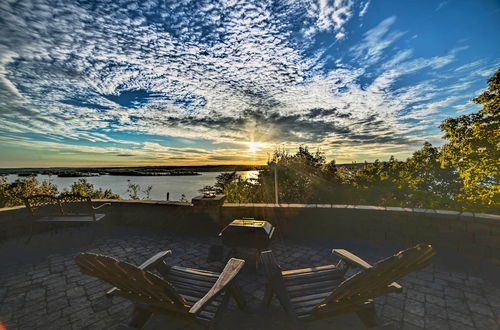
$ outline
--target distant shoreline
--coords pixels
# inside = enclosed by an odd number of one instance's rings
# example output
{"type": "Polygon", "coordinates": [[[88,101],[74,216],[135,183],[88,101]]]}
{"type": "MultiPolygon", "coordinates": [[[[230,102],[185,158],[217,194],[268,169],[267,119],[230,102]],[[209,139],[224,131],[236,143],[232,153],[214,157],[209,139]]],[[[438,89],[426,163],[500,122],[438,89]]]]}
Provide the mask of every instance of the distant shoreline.
{"type": "Polygon", "coordinates": [[[260,170],[266,166],[234,165],[203,165],[201,166],[146,166],[140,167],[136,166],[132,167],[61,167],[39,168],[0,168],[0,175],[7,175],[12,174],[22,176],[26,176],[42,174],[49,175],[57,175],[63,177],[86,177],[102,175],[115,175],[138,176],[167,176],[190,175],[199,175],[199,172],[226,172],[241,171],[260,170]]]}
{"type": "MultiPolygon", "coordinates": [[[[10,174],[22,176],[26,176],[42,174],[47,175],[56,175],[62,177],[87,177],[103,175],[149,176],[166,176],[189,175],[199,175],[199,172],[231,172],[235,171],[239,172],[244,171],[261,170],[268,166],[266,165],[202,165],[194,166],[144,166],[140,167],[136,166],[132,167],[56,167],[34,168],[0,168],[0,175],[8,175],[10,174]]],[[[336,167],[362,168],[366,163],[352,163],[350,164],[337,164],[336,167]]]]}

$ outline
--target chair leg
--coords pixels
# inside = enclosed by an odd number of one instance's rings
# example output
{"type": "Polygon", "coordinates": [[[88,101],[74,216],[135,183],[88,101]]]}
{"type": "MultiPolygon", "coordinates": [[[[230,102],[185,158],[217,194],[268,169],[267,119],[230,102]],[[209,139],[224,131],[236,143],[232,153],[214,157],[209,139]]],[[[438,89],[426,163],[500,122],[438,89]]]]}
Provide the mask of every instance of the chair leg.
{"type": "Polygon", "coordinates": [[[266,283],[265,295],[264,293],[263,303],[264,307],[269,307],[271,303],[272,299],[274,293],[271,285],[268,283],[267,285],[266,283]]]}
{"type": "Polygon", "coordinates": [[[356,313],[366,327],[369,328],[376,327],[378,324],[378,319],[375,307],[375,305],[373,302],[369,302],[360,307],[360,308],[356,313]]]}
{"type": "Polygon", "coordinates": [[[229,288],[230,292],[230,293],[234,298],[240,310],[242,310],[246,307],[246,303],[242,294],[241,291],[240,287],[235,283],[233,282],[229,288]]]}
{"type": "Polygon", "coordinates": [[[128,322],[128,326],[134,328],[141,329],[148,320],[150,317],[152,313],[144,309],[137,306],[135,306],[134,309],[132,316],[128,322]]]}
{"type": "Polygon", "coordinates": [[[222,301],[217,310],[214,317],[210,323],[205,327],[210,330],[215,330],[217,326],[217,324],[221,317],[223,312],[225,311],[229,302],[230,296],[227,292],[222,299],[222,301]]]}

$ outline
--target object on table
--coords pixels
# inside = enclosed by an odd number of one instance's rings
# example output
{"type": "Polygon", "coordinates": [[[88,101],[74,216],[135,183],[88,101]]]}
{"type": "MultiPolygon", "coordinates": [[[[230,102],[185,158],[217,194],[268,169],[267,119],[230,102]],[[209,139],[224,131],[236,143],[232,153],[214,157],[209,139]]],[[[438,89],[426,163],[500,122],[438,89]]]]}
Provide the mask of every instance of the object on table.
{"type": "Polygon", "coordinates": [[[269,222],[262,220],[258,220],[247,218],[242,219],[237,219],[233,221],[221,231],[219,235],[225,245],[233,248],[233,252],[239,248],[248,248],[257,250],[256,263],[256,267],[258,268],[260,257],[260,252],[269,247],[270,242],[276,228],[269,222]]]}

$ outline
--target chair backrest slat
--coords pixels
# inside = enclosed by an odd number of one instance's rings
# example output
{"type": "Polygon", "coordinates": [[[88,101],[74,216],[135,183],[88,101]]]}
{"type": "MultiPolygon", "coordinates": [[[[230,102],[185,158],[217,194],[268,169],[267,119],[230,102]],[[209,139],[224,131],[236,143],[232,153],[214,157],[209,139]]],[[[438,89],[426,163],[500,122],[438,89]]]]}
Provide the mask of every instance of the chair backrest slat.
{"type": "Polygon", "coordinates": [[[344,281],[337,287],[333,290],[331,294],[322,301],[316,308],[317,311],[322,311],[330,309],[339,309],[363,303],[365,301],[387,293],[387,287],[405,275],[412,271],[425,267],[435,253],[431,245],[419,245],[402,251],[388,258],[381,260],[371,267],[355,274],[344,281]]]}
{"type": "Polygon", "coordinates": [[[168,282],[154,274],[148,271],[144,271],[133,265],[108,256],[100,255],[92,253],[82,253],[74,259],[82,272],[102,279],[116,287],[120,290],[119,294],[121,294],[132,300],[153,305],[178,312],[183,312],[188,313],[188,304],[177,292],[173,286],[168,282]]]}

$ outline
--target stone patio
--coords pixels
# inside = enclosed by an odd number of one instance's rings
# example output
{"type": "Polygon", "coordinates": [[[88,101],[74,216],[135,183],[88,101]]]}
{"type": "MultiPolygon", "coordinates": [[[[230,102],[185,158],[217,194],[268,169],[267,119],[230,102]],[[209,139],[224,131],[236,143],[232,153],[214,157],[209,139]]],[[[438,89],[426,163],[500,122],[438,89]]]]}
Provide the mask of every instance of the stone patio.
{"type": "MultiPolygon", "coordinates": [[[[132,304],[126,300],[118,297],[108,299],[103,295],[110,286],[98,279],[80,273],[73,260],[79,251],[90,251],[108,255],[139,264],[159,251],[169,249],[173,251],[168,263],[217,271],[222,271],[223,261],[209,261],[210,246],[220,245],[220,241],[215,237],[194,236],[141,228],[101,226],[97,229],[88,227],[66,229],[54,234],[36,235],[28,246],[21,240],[4,242],[0,248],[0,319],[8,329],[112,329],[128,318],[132,304]]],[[[377,298],[376,303],[385,329],[500,329],[500,269],[482,259],[462,256],[439,251],[432,265],[422,270],[411,274],[398,282],[404,286],[404,293],[377,298]]],[[[407,247],[395,245],[380,245],[359,241],[330,240],[314,241],[288,241],[277,237],[271,245],[276,257],[283,269],[290,269],[336,263],[338,259],[330,255],[331,248],[345,248],[372,263],[407,247]]],[[[261,271],[256,271],[250,263],[244,269],[239,279],[248,304],[247,311],[239,311],[233,301],[220,324],[222,329],[289,329],[286,318],[278,302],[274,300],[270,310],[260,306],[265,280],[261,271]]],[[[353,314],[307,324],[310,329],[351,329],[364,328],[353,314]]],[[[146,325],[146,329],[196,329],[191,325],[161,317],[154,317],[146,325]]]]}

